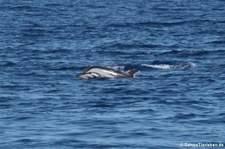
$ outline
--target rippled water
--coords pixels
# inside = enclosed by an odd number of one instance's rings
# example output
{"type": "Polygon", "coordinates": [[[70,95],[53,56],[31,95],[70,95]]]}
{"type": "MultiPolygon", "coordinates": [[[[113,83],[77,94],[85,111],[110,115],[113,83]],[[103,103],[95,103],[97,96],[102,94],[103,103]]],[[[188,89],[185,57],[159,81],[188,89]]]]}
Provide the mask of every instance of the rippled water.
{"type": "Polygon", "coordinates": [[[0,148],[97,148],[157,148],[183,148],[179,144],[189,142],[201,143],[208,142],[223,143],[225,134],[224,124],[225,120],[225,95],[224,91],[225,81],[225,2],[221,0],[183,0],[149,1],[145,0],[137,1],[132,0],[116,1],[87,0],[83,1],[57,0],[53,2],[41,0],[37,1],[27,0],[20,1],[8,0],[0,0],[0,88],[0,148]],[[125,70],[134,68],[140,71],[135,78],[119,79],[84,80],[74,77],[86,67],[95,65],[119,68],[125,70]]]}

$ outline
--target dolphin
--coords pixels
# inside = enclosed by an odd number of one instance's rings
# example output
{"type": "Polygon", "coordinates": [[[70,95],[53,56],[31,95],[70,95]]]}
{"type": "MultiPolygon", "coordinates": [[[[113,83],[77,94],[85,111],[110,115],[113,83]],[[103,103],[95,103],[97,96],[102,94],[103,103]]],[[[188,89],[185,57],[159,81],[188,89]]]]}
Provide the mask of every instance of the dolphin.
{"type": "Polygon", "coordinates": [[[125,72],[120,71],[112,68],[99,66],[91,66],[93,67],[88,67],[81,73],[76,76],[79,78],[88,79],[92,79],[109,78],[113,79],[116,78],[133,78],[135,77],[135,73],[138,72],[137,70],[133,69],[129,70],[125,72]]]}

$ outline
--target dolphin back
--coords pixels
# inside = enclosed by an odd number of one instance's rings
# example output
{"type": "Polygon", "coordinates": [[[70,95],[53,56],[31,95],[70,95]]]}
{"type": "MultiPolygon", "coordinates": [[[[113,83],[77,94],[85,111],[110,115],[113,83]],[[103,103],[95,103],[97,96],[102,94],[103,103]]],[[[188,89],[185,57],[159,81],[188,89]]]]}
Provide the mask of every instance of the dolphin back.
{"type": "Polygon", "coordinates": [[[138,72],[137,70],[133,69],[129,70],[125,72],[122,72],[118,70],[111,68],[107,67],[95,66],[91,66],[93,67],[88,67],[81,73],[76,76],[76,77],[81,78],[88,79],[107,78],[114,78],[127,77],[131,78],[135,77],[135,73],[138,72]]]}

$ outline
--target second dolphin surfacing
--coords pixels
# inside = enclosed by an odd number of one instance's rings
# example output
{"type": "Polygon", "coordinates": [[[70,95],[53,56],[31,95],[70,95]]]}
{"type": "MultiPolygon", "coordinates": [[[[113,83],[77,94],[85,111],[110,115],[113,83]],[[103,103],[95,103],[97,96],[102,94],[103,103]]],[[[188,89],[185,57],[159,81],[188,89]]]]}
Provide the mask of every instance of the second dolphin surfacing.
{"type": "Polygon", "coordinates": [[[113,79],[116,78],[131,78],[135,77],[135,73],[138,72],[137,70],[133,69],[129,70],[125,72],[119,71],[119,70],[107,67],[97,66],[91,66],[93,67],[88,67],[81,73],[76,76],[79,78],[88,79],[92,79],[109,78],[113,79]]]}

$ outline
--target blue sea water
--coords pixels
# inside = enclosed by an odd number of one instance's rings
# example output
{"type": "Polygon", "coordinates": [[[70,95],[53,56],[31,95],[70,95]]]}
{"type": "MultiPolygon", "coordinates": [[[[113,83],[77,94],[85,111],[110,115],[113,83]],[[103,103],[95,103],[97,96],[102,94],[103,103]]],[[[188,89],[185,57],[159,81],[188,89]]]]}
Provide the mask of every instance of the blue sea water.
{"type": "Polygon", "coordinates": [[[225,129],[225,43],[225,2],[221,0],[126,0],[119,1],[115,0],[106,1],[100,0],[57,0],[53,1],[39,0],[0,0],[0,114],[0,148],[9,149],[26,149],[35,148],[58,149],[88,148],[137,149],[186,148],[180,144],[189,143],[224,143],[225,129]],[[105,66],[126,70],[134,68],[139,70],[135,78],[115,79],[85,80],[74,77],[80,72],[87,66],[105,66]]]}

